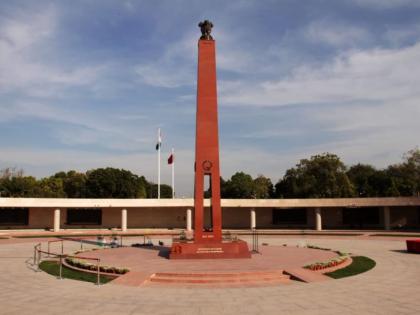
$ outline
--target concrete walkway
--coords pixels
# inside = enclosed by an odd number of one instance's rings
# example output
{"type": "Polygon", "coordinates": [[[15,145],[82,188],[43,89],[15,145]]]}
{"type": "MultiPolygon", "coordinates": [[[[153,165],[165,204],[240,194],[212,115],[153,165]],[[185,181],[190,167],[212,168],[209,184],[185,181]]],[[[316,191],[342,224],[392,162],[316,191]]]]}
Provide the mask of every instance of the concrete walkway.
{"type": "MultiPolygon", "coordinates": [[[[300,283],[288,286],[280,286],[241,288],[201,288],[197,289],[154,287],[125,287],[113,285],[105,285],[98,287],[92,284],[70,280],[58,280],[51,276],[42,272],[36,272],[31,264],[34,242],[10,243],[5,240],[0,240],[0,275],[1,291],[0,298],[1,314],[141,314],[313,314],[420,314],[420,255],[405,253],[405,242],[394,240],[334,239],[322,238],[313,239],[305,237],[307,243],[372,257],[378,265],[369,272],[353,277],[337,280],[306,284],[300,283]]],[[[275,245],[289,244],[293,246],[301,242],[303,238],[261,237],[260,241],[275,245]]],[[[75,244],[73,250],[77,250],[79,245],[75,244]]]]}

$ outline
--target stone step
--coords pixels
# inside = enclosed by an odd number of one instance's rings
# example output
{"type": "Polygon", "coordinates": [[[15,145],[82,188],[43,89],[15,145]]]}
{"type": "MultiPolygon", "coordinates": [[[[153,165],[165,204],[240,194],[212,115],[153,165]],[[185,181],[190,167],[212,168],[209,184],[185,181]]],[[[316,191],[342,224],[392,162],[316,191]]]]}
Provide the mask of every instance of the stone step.
{"type": "Polygon", "coordinates": [[[149,281],[153,283],[192,284],[230,284],[253,283],[262,283],[273,282],[286,283],[290,282],[290,276],[284,274],[279,272],[249,272],[245,273],[237,273],[219,274],[221,273],[214,274],[208,273],[188,274],[162,273],[154,274],[150,277],[149,281]]]}
{"type": "Polygon", "coordinates": [[[322,274],[308,269],[302,268],[293,268],[291,269],[286,269],[284,272],[288,275],[293,279],[308,283],[315,282],[319,282],[331,280],[331,278],[322,274]]]}
{"type": "Polygon", "coordinates": [[[163,272],[155,273],[154,276],[157,277],[205,277],[218,278],[235,277],[258,276],[284,276],[283,270],[276,270],[274,271],[256,271],[242,272],[220,273],[179,273],[163,272]]]}

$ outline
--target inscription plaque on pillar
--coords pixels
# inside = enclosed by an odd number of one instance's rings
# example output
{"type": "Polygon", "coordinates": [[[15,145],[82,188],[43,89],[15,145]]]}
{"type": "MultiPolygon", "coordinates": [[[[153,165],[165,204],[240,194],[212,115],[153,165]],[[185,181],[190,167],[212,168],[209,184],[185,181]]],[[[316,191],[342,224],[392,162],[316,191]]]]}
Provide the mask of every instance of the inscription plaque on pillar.
{"type": "Polygon", "coordinates": [[[246,242],[240,240],[230,241],[222,241],[222,214],[220,196],[220,173],[218,127],[217,92],[216,69],[216,42],[210,34],[213,24],[207,20],[199,24],[202,34],[198,44],[197,98],[195,158],[194,219],[194,242],[173,242],[170,258],[251,258],[250,253],[246,242]],[[206,189],[210,194],[210,206],[207,210],[204,206],[204,194],[206,189]],[[209,187],[205,187],[205,182],[209,183],[209,187]]]}

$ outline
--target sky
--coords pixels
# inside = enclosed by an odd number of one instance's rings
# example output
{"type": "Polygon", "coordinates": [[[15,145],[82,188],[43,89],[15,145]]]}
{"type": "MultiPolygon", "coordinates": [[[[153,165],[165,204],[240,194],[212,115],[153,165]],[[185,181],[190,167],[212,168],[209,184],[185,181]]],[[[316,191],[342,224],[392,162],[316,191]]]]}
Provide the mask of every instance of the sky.
{"type": "Polygon", "coordinates": [[[81,171],[107,166],[127,169],[157,183],[157,158],[155,148],[158,127],[162,129],[162,183],[171,184],[171,168],[165,163],[171,148],[175,149],[176,192],[178,197],[190,197],[193,193],[197,43],[200,36],[199,22],[208,18],[214,25],[212,36],[216,39],[221,172],[224,179],[241,170],[254,176],[262,174],[277,182],[288,168],[294,167],[301,159],[326,152],[337,154],[345,164],[368,163],[380,168],[400,162],[404,153],[420,145],[420,1],[416,0],[220,1],[126,1],[122,0],[22,1],[0,1],[0,168],[17,167],[38,178],[73,169],[81,171]]]}

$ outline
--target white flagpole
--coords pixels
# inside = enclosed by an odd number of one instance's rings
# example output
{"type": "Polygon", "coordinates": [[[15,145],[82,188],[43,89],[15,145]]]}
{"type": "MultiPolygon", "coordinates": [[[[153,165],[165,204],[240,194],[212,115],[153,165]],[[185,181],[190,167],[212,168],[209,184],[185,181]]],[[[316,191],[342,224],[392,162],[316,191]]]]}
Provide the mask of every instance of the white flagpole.
{"type": "Polygon", "coordinates": [[[161,132],[159,127],[158,130],[158,199],[160,199],[160,176],[161,152],[161,132]]]}
{"type": "Polygon", "coordinates": [[[172,160],[173,158],[172,163],[172,197],[174,200],[175,196],[175,182],[174,178],[175,174],[175,161],[174,152],[174,148],[172,148],[172,160]]]}

